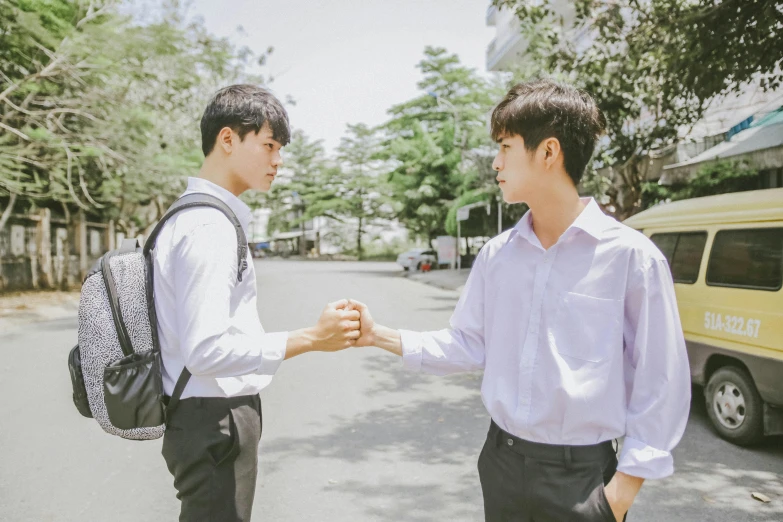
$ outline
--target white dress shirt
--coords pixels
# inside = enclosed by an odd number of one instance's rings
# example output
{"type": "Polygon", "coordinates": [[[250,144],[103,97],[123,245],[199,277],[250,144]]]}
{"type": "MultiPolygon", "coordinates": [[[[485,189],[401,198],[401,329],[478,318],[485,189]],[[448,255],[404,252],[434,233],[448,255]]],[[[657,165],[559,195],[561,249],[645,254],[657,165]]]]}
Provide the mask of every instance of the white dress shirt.
{"type": "Polygon", "coordinates": [[[403,364],[407,368],[437,374],[483,369],[482,399],[493,420],[505,431],[531,441],[554,444],[587,445],[625,436],[617,470],[642,478],[662,478],[674,472],[671,453],[685,430],[691,400],[689,366],[669,266],[660,251],[642,234],[605,215],[593,200],[584,200],[588,205],[554,245],[545,251],[533,230],[529,211],[515,227],[492,239],[481,249],[451,320],[451,329],[422,333],[402,331],[403,364]]]}
{"type": "MultiPolygon", "coordinates": [[[[285,356],[288,333],[265,333],[258,317],[256,279],[252,259],[248,250],[248,265],[241,282],[237,280],[237,237],[233,224],[220,210],[205,207],[180,211],[165,224],[158,237],[154,254],[154,291],[163,366],[163,381],[165,393],[170,396],[183,367],[187,366],[192,376],[181,397],[229,397],[255,394],[268,385],[285,356]]],[[[186,194],[197,192],[216,196],[231,208],[247,233],[252,214],[249,208],[232,193],[204,179],[189,178],[186,194]]]]}

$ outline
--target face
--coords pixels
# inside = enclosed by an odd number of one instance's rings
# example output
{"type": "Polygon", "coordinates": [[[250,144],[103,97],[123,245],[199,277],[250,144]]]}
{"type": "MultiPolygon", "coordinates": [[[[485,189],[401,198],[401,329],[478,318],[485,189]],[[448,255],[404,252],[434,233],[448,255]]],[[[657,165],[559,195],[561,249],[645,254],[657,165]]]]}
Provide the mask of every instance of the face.
{"type": "Polygon", "coordinates": [[[523,138],[518,135],[502,135],[498,141],[499,150],[493,162],[493,169],[498,173],[496,178],[503,194],[503,198],[506,203],[529,203],[531,198],[535,198],[545,184],[549,173],[555,160],[559,155],[559,143],[556,139],[552,138],[543,141],[536,150],[530,151],[526,148],[523,138]]]}
{"type": "MultiPolygon", "coordinates": [[[[283,163],[280,151],[283,146],[272,138],[272,130],[265,126],[257,133],[250,132],[241,141],[235,132],[231,131],[231,145],[229,157],[230,169],[238,184],[244,186],[245,190],[250,189],[265,192],[269,191],[278,171],[278,167],[283,163]]],[[[225,129],[221,133],[226,131],[231,129],[225,129]]]]}

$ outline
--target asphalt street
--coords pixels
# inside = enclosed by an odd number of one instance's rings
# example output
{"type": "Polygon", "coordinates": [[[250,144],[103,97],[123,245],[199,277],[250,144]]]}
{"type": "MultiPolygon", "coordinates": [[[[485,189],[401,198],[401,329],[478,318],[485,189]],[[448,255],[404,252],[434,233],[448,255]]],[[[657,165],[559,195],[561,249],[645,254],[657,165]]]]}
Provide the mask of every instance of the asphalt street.
{"type": "MultiPolygon", "coordinates": [[[[264,428],[260,450],[261,463],[253,521],[481,521],[483,512],[476,462],[490,421],[479,396],[481,374],[466,374],[443,378],[404,372],[399,358],[374,348],[350,350],[335,354],[309,354],[284,362],[273,382],[262,394],[264,428]]],[[[136,522],[140,520],[177,520],[178,506],[171,478],[160,455],[161,441],[130,442],[103,433],[94,421],[81,418],[72,404],[66,356],[76,339],[76,317],[15,327],[0,335],[0,521],[136,522]]],[[[632,521],[783,521],[783,438],[777,437],[749,450],[719,440],[710,427],[700,393],[696,388],[686,435],[675,452],[675,475],[645,484],[627,520],[632,521]],[[772,499],[766,505],[750,497],[755,491],[772,499]]],[[[416,330],[445,328],[459,294],[408,280],[393,263],[284,262],[263,260],[255,262],[259,283],[259,312],[266,331],[292,330],[313,324],[326,302],[349,296],[367,302],[379,323],[416,330]]]]}

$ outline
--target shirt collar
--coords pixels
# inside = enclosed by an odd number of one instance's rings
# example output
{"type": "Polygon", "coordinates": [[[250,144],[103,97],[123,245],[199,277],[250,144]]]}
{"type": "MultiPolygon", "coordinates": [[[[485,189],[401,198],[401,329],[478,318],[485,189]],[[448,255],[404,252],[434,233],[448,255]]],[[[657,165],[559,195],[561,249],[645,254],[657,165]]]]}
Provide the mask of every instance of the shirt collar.
{"type": "Polygon", "coordinates": [[[228,205],[242,225],[243,229],[248,232],[252,218],[252,211],[247,205],[231,192],[220,186],[203,178],[193,177],[189,177],[186,191],[183,195],[194,193],[205,193],[216,197],[228,205]]]}
{"type": "Polygon", "coordinates": [[[586,206],[569,228],[578,228],[582,230],[595,238],[600,240],[603,234],[610,226],[613,220],[603,212],[592,196],[588,198],[581,198],[581,200],[586,206]]]}
{"type": "MultiPolygon", "coordinates": [[[[579,229],[587,233],[596,239],[601,239],[603,232],[609,228],[611,218],[604,214],[594,199],[590,198],[582,198],[579,200],[587,205],[583,210],[569,227],[563,235],[567,234],[570,229],[575,228],[579,229]]],[[[532,222],[533,215],[529,209],[518,223],[514,226],[513,232],[535,245],[540,245],[540,242],[534,232],[532,222]]]]}

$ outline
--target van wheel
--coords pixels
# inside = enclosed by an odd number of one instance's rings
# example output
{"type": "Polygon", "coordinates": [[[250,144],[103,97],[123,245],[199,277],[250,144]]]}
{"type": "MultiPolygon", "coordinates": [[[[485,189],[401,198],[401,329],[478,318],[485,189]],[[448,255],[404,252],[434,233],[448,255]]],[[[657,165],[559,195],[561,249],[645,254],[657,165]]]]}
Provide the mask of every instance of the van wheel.
{"type": "Polygon", "coordinates": [[[759,442],[763,437],[763,404],[750,375],[743,369],[732,366],[725,366],[716,371],[710,378],[705,389],[705,396],[707,412],[715,428],[721,437],[728,441],[741,446],[747,446],[759,442]]]}

